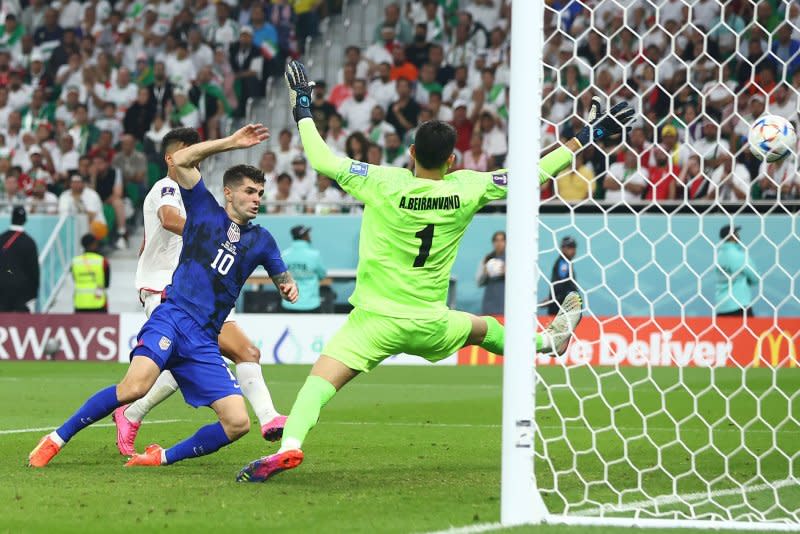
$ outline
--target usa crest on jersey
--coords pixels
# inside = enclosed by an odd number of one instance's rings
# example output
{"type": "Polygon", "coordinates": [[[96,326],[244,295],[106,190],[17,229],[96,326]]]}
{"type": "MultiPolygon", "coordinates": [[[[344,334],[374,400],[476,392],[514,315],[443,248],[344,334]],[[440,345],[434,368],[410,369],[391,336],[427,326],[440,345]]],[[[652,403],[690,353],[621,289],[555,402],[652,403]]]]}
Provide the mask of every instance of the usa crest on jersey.
{"type": "Polygon", "coordinates": [[[227,232],[227,237],[229,242],[234,243],[238,242],[240,239],[240,231],[239,227],[236,223],[232,222],[227,232]]]}

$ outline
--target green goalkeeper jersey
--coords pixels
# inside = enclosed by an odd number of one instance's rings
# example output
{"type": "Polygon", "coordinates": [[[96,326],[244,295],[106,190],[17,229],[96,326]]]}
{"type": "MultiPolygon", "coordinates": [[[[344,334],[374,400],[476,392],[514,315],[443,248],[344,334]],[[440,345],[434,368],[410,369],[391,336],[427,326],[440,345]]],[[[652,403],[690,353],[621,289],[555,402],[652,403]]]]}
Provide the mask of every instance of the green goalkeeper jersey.
{"type": "MultiPolygon", "coordinates": [[[[507,194],[507,171],[481,172],[462,170],[447,174],[441,181],[415,177],[408,169],[373,165],[335,156],[320,137],[312,120],[303,118],[299,124],[301,139],[312,167],[338,182],[344,190],[365,204],[359,240],[359,257],[355,290],[349,301],[353,306],[386,316],[408,318],[436,318],[447,310],[446,303],[451,269],[456,257],[461,239],[474,214],[491,200],[504,199],[507,194]]],[[[559,172],[572,161],[572,153],[563,147],[543,158],[540,180],[544,181],[559,172]]]]}

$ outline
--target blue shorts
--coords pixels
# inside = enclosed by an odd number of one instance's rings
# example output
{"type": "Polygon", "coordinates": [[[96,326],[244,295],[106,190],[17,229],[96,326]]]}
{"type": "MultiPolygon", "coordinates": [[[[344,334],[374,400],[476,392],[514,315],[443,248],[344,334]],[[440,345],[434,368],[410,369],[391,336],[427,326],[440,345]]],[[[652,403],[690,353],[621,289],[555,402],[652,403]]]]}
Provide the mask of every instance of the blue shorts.
{"type": "Polygon", "coordinates": [[[220,399],[232,395],[241,395],[240,386],[221,356],[217,338],[204,330],[182,309],[168,301],[158,306],[137,335],[137,345],[131,350],[131,356],[145,356],[151,359],[163,370],[169,370],[176,380],[186,402],[194,407],[207,406],[220,399]]]}

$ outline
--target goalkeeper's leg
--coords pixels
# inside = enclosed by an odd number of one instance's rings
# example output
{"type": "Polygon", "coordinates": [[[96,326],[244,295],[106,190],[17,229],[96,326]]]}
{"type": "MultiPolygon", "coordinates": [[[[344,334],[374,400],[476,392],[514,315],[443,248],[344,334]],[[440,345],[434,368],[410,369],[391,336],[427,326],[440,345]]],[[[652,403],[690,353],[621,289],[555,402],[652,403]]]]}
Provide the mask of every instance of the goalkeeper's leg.
{"type": "MultiPolygon", "coordinates": [[[[536,334],[536,352],[558,356],[563,355],[567,348],[574,332],[582,317],[582,301],[580,295],[576,292],[571,292],[565,298],[557,315],[544,331],[536,334]]],[[[478,345],[490,352],[496,354],[504,354],[504,328],[494,317],[488,316],[480,317],[471,315],[472,325],[472,330],[464,346],[478,345]]]]}

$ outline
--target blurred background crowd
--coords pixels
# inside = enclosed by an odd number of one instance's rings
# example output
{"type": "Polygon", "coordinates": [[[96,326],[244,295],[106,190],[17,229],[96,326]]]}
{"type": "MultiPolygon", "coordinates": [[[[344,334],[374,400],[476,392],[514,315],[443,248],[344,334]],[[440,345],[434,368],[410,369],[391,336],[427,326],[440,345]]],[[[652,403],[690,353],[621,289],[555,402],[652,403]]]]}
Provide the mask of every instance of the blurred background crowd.
{"type": "MultiPolygon", "coordinates": [[[[0,14],[0,210],[22,203],[33,213],[86,213],[107,226],[112,242],[122,249],[149,185],[165,174],[159,141],[173,126],[195,127],[208,139],[225,135],[245,119],[248,104],[263,102],[268,83],[281,77],[286,58],[303,56],[307,45],[321,38],[327,18],[341,12],[343,0],[176,0],[146,1],[4,0],[0,14]]],[[[746,150],[746,132],[755,118],[766,112],[785,116],[797,125],[800,81],[800,4],[783,0],[549,0],[545,8],[543,147],[571,137],[582,125],[587,105],[593,93],[606,97],[609,105],[625,99],[638,108],[641,116],[622,147],[612,151],[601,144],[582,150],[574,165],[541,193],[568,203],[629,203],[764,200],[782,202],[800,197],[800,179],[795,156],[766,167],[746,150]]],[[[332,78],[318,80],[312,112],[319,128],[339,153],[374,164],[411,166],[407,151],[419,123],[434,118],[451,122],[457,130],[457,167],[489,171],[504,166],[508,156],[510,0],[418,0],[388,4],[364,46],[348,46],[332,78]]],[[[268,123],[273,129],[271,148],[254,162],[268,175],[267,213],[327,213],[359,211],[326,176],[316,176],[306,163],[295,130],[268,123]]]]}

